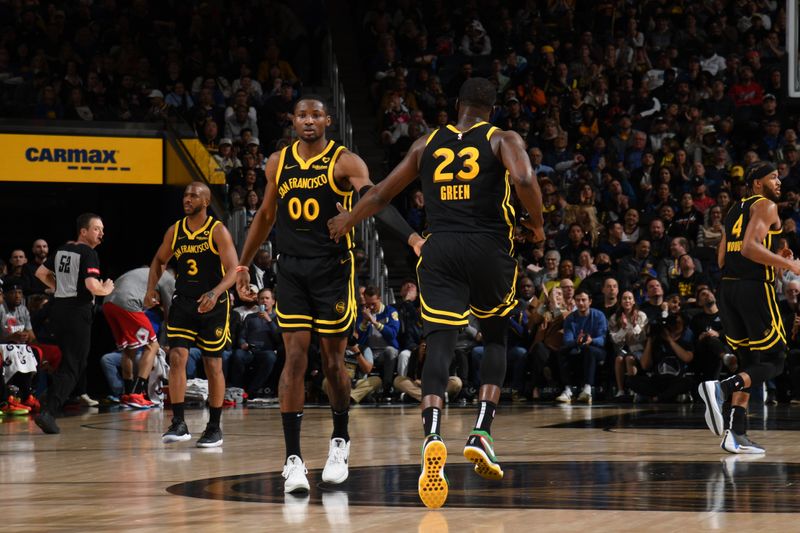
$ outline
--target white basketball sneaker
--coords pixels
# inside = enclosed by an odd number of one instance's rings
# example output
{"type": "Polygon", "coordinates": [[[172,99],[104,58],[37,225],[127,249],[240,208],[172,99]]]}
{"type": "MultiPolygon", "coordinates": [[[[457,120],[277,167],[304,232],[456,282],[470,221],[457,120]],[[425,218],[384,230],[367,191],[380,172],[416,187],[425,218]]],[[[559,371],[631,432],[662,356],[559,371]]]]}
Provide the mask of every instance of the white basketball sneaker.
{"type": "Polygon", "coordinates": [[[328,458],[322,474],[322,480],[329,483],[338,484],[343,482],[349,477],[348,466],[350,443],[341,438],[332,438],[330,444],[328,458]]]}
{"type": "Polygon", "coordinates": [[[306,475],[308,470],[301,458],[296,455],[292,455],[287,458],[282,474],[285,480],[284,493],[308,492],[310,488],[306,475]]]}

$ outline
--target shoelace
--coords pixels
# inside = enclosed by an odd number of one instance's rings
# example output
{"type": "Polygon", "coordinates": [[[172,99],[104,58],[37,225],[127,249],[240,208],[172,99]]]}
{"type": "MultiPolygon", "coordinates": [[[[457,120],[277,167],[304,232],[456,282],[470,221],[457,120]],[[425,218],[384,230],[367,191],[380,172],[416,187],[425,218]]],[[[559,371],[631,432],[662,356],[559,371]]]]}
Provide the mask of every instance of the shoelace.
{"type": "Polygon", "coordinates": [[[283,478],[287,479],[292,476],[296,469],[302,469],[304,474],[308,473],[307,469],[303,463],[298,461],[297,462],[293,460],[288,463],[284,467],[282,474],[283,478]]]}
{"type": "Polygon", "coordinates": [[[330,453],[329,462],[338,463],[345,463],[347,459],[346,448],[343,446],[337,446],[332,449],[330,453]]]}

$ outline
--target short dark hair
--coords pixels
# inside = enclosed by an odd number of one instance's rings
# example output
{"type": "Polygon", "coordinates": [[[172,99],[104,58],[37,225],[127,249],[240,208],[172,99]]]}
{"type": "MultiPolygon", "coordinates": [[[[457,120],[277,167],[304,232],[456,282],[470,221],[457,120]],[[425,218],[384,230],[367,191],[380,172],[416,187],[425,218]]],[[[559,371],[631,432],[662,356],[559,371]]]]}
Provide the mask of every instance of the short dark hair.
{"type": "Polygon", "coordinates": [[[459,92],[459,102],[465,105],[486,109],[490,109],[494,106],[496,99],[496,88],[490,81],[485,78],[479,77],[474,77],[465,81],[462,85],[459,92]]]}
{"type": "Polygon", "coordinates": [[[368,285],[365,289],[364,294],[365,298],[367,296],[373,297],[371,296],[376,296],[380,297],[380,292],[378,288],[376,286],[372,285],[368,285]]]}
{"type": "Polygon", "coordinates": [[[591,302],[592,299],[592,295],[590,290],[586,288],[582,287],[579,287],[575,292],[573,298],[577,300],[578,295],[585,294],[591,302]]]}
{"type": "Polygon", "coordinates": [[[76,227],[78,235],[82,229],[89,229],[91,220],[96,218],[97,220],[102,218],[98,215],[90,212],[86,212],[78,216],[76,220],[76,227]]]}
{"type": "Polygon", "coordinates": [[[321,103],[326,114],[329,114],[328,106],[324,98],[321,96],[313,94],[308,94],[300,97],[297,101],[294,106],[295,109],[300,102],[305,101],[315,101],[321,103]]]}

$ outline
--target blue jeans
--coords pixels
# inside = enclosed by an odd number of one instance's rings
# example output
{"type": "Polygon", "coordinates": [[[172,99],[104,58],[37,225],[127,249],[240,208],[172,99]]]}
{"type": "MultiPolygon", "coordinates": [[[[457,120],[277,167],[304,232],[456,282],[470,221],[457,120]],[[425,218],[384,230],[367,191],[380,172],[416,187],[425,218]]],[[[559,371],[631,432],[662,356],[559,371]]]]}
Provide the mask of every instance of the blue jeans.
{"type": "MultiPolygon", "coordinates": [[[[527,352],[524,348],[517,346],[509,346],[506,352],[507,369],[508,379],[513,390],[521,392],[524,388],[524,383],[527,359],[527,352]]],[[[469,378],[470,383],[477,387],[481,386],[480,373],[481,362],[484,355],[484,346],[476,346],[472,348],[470,359],[469,378]]]]}
{"type": "MultiPolygon", "coordinates": [[[[111,395],[118,397],[123,394],[124,388],[124,383],[122,378],[121,369],[122,360],[123,356],[121,352],[115,351],[103,355],[100,360],[100,365],[109,387],[111,395]]],[[[133,373],[137,375],[136,366],[141,356],[141,350],[138,350],[136,356],[133,373]]]]}
{"type": "Polygon", "coordinates": [[[596,372],[597,366],[605,360],[606,353],[604,348],[592,345],[585,345],[562,349],[558,357],[561,376],[564,385],[581,385],[577,380],[571,379],[571,368],[574,369],[580,365],[583,371],[583,384],[595,385],[596,372]]]}
{"type": "Polygon", "coordinates": [[[277,360],[277,355],[275,351],[271,350],[258,350],[254,349],[248,350],[236,349],[230,359],[230,367],[228,380],[229,386],[238,387],[246,390],[250,397],[254,397],[258,390],[264,387],[268,381],[277,360]],[[253,370],[250,372],[247,371],[252,364],[253,370]],[[245,376],[249,374],[249,385],[245,376]]]}

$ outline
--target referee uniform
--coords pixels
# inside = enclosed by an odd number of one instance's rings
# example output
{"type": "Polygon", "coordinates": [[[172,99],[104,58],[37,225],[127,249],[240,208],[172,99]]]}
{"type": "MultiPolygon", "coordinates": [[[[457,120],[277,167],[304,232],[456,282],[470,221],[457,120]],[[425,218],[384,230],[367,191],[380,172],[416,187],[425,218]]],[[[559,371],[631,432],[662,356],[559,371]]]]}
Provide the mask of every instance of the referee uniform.
{"type": "Polygon", "coordinates": [[[60,365],[52,377],[52,382],[48,388],[46,408],[52,415],[59,410],[71,393],[86,368],[90,345],[94,298],[85,283],[87,278],[100,278],[100,268],[98,256],[95,250],[88,245],[78,242],[69,242],[60,247],[55,254],[47,259],[45,266],[56,274],[56,287],[51,314],[51,324],[62,354],[60,365]]]}

